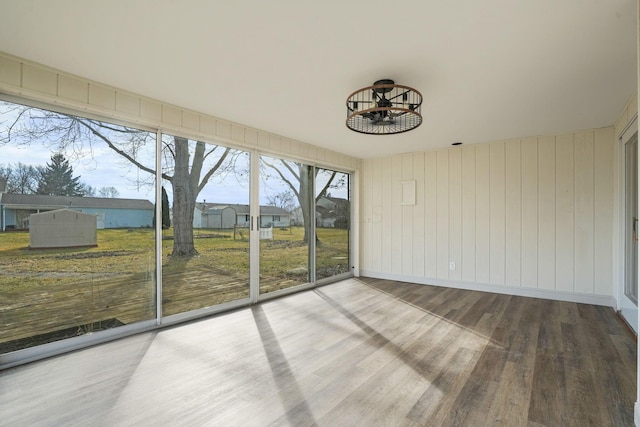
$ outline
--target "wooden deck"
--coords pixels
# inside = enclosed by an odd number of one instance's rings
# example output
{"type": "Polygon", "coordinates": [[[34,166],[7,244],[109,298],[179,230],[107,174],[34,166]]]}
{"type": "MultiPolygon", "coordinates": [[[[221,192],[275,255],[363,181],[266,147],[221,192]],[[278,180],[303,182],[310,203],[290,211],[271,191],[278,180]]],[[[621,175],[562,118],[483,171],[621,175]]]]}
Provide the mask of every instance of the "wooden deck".
{"type": "MultiPolygon", "coordinates": [[[[57,284],[46,289],[39,289],[23,293],[18,300],[3,299],[0,305],[0,344],[37,335],[45,334],[74,327],[78,327],[78,333],[83,333],[95,322],[115,319],[124,324],[155,318],[156,306],[155,284],[152,275],[136,275],[134,276],[114,276],[91,280],[62,280],[57,284]]],[[[163,275],[163,315],[170,315],[189,311],[249,297],[249,279],[245,276],[221,272],[211,269],[192,269],[187,272],[163,275]]],[[[285,278],[263,278],[261,285],[261,292],[267,292],[292,286],[298,283],[285,278]]]]}

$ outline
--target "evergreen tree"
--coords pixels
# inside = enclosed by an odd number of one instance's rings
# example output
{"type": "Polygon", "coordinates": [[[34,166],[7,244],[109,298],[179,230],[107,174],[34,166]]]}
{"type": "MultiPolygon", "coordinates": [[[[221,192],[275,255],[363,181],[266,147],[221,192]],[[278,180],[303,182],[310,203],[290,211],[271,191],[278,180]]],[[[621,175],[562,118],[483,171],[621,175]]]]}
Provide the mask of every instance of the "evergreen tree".
{"type": "Polygon", "coordinates": [[[41,174],[37,189],[37,194],[67,196],[81,196],[84,194],[82,185],[79,181],[79,177],[73,177],[73,170],[68,161],[62,154],[58,153],[51,156],[51,162],[47,164],[41,174]]]}
{"type": "Polygon", "coordinates": [[[168,196],[164,186],[162,188],[162,228],[167,230],[170,226],[170,212],[168,196]]]}
{"type": "MultiPolygon", "coordinates": [[[[162,216],[161,215],[162,223],[162,229],[166,229],[170,228],[170,213],[168,195],[163,185],[162,187],[162,198],[161,202],[162,216]]],[[[156,220],[156,214],[154,209],[153,225],[155,228],[156,220]]]]}

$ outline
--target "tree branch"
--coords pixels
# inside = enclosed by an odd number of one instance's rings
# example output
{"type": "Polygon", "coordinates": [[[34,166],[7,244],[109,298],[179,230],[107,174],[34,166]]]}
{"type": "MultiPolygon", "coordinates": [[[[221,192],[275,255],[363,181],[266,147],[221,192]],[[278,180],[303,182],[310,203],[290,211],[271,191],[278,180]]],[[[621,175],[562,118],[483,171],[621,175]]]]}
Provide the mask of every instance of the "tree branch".
{"type": "Polygon", "coordinates": [[[316,202],[324,195],[329,188],[337,173],[336,171],[333,171],[331,176],[330,178],[323,188],[318,194],[318,195],[315,199],[316,202]]]}
{"type": "MultiPolygon", "coordinates": [[[[298,175],[300,174],[295,172],[293,168],[287,161],[280,159],[280,161],[291,173],[299,182],[301,179],[302,178],[298,175]]],[[[300,165],[296,163],[294,164],[298,165],[299,171],[297,172],[300,172],[300,165]]]]}
{"type": "Polygon", "coordinates": [[[230,152],[231,150],[230,148],[226,148],[225,152],[223,154],[218,161],[207,173],[203,178],[199,186],[198,187],[198,193],[201,191],[208,182],[208,181],[211,177],[219,168],[222,164],[230,152]]]}
{"type": "MultiPolygon", "coordinates": [[[[102,140],[113,150],[120,155],[132,163],[140,169],[149,173],[155,175],[156,171],[155,170],[144,165],[138,161],[133,157],[124,151],[118,148],[110,139],[103,135],[97,130],[88,124],[83,121],[76,118],[77,122],[82,125],[86,127],[89,131],[102,140]]],[[[173,177],[162,173],[162,178],[167,180],[172,183],[173,177]]]]}
{"type": "Polygon", "coordinates": [[[267,162],[262,159],[260,160],[267,166],[273,169],[280,177],[290,188],[294,193],[299,200],[299,192],[296,188],[290,181],[289,179],[285,177],[283,173],[274,165],[267,162]]]}
{"type": "Polygon", "coordinates": [[[7,143],[11,141],[11,134],[14,128],[18,123],[21,120],[22,116],[31,108],[23,108],[19,113],[13,122],[7,129],[7,136],[5,140],[7,143]]]}

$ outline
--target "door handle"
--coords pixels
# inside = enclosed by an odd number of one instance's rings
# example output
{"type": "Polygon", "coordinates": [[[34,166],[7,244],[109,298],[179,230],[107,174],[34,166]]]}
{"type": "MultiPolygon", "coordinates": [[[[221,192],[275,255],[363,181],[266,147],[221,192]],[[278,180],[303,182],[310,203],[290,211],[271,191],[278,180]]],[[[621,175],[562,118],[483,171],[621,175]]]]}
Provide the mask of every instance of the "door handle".
{"type": "MultiPolygon", "coordinates": [[[[255,230],[260,230],[260,216],[256,216],[255,218],[256,226],[255,230]]],[[[250,225],[252,232],[254,229],[254,216],[251,216],[250,219],[250,225]]]]}
{"type": "Polygon", "coordinates": [[[633,232],[633,241],[634,243],[638,241],[638,231],[637,229],[638,219],[637,217],[633,217],[632,223],[633,222],[632,228],[633,232]]]}

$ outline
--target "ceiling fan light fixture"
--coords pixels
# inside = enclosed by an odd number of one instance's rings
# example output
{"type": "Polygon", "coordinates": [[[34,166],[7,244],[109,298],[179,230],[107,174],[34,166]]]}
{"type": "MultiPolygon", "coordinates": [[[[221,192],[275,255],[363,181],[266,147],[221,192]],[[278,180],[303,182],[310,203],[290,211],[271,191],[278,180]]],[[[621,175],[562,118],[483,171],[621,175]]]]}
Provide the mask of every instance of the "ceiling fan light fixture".
{"type": "Polygon", "coordinates": [[[351,94],[346,100],[347,112],[346,126],[350,129],[359,133],[379,135],[386,135],[406,132],[419,126],[422,122],[421,110],[422,96],[420,92],[408,86],[398,85],[391,79],[382,79],[377,81],[372,85],[359,90],[351,94]]]}

